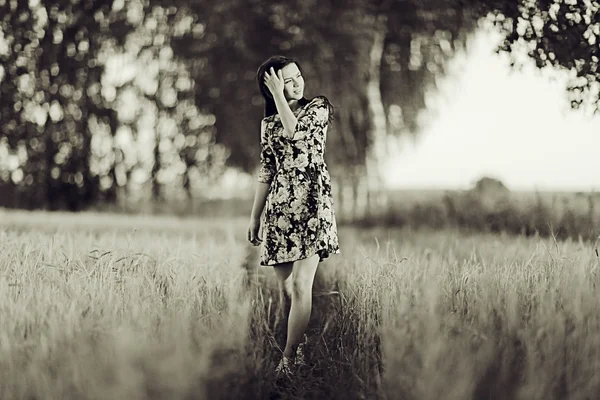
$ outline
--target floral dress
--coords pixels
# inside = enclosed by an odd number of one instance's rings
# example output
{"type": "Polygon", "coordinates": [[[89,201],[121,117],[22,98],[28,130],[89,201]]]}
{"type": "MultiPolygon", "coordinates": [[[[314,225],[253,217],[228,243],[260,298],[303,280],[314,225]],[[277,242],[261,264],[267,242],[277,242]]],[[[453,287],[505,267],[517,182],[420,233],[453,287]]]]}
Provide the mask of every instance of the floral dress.
{"type": "Polygon", "coordinates": [[[260,264],[266,266],[303,259],[318,253],[320,263],[331,254],[340,253],[338,237],[331,188],[331,179],[324,160],[324,154],[329,113],[329,108],[323,97],[317,97],[293,113],[298,118],[294,138],[283,137],[283,126],[278,114],[263,119],[261,123],[261,166],[258,176],[258,182],[271,183],[267,198],[262,228],[263,242],[260,253],[260,264]]]}

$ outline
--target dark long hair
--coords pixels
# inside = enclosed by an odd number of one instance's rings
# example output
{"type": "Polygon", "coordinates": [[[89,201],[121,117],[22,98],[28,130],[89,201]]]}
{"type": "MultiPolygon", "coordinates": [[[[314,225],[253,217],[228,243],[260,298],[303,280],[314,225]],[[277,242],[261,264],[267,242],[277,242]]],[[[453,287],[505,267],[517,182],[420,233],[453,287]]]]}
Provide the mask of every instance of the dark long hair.
{"type": "MultiPolygon", "coordinates": [[[[270,91],[264,82],[264,77],[266,72],[273,68],[276,73],[287,65],[294,63],[302,74],[302,69],[300,63],[295,59],[290,57],[275,55],[266,60],[258,69],[256,77],[260,92],[265,100],[265,108],[264,117],[268,117],[277,113],[277,109],[274,100],[270,91]]],[[[325,99],[327,104],[328,103],[330,120],[331,121],[333,113],[333,107],[327,98],[321,95],[325,99]]],[[[303,96],[298,102],[301,107],[311,102],[303,96]]]]}

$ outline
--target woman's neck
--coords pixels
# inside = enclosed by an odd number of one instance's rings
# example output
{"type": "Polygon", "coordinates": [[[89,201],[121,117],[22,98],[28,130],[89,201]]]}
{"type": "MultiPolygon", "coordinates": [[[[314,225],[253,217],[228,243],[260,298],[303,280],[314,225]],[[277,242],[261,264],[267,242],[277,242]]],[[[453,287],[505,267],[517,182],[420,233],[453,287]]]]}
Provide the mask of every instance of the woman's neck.
{"type": "Polygon", "coordinates": [[[300,107],[298,100],[294,100],[296,99],[292,100],[288,100],[288,104],[293,113],[295,111],[300,107]]]}

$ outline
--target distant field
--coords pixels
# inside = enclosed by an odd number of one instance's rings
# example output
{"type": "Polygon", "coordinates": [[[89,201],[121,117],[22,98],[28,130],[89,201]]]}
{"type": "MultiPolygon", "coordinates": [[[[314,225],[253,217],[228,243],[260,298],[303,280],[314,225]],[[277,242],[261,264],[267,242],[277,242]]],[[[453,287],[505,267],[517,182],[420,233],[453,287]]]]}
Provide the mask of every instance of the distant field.
{"type": "MultiPolygon", "coordinates": [[[[523,205],[534,203],[541,199],[549,204],[570,203],[573,207],[584,208],[588,206],[589,196],[600,206],[600,192],[571,192],[549,191],[542,191],[538,192],[532,191],[509,191],[509,198],[518,204],[523,205]]],[[[388,191],[390,198],[396,201],[406,201],[410,203],[439,200],[446,195],[455,195],[466,192],[465,190],[406,190],[398,189],[388,191]]]]}
{"type": "MultiPolygon", "coordinates": [[[[555,237],[561,240],[567,238],[578,240],[595,241],[600,235],[600,193],[554,192],[500,192],[494,191],[392,190],[387,192],[387,204],[373,206],[370,213],[361,208],[357,214],[336,202],[336,213],[338,221],[341,225],[377,226],[418,229],[459,229],[472,232],[495,232],[529,236],[555,237]]],[[[197,203],[187,207],[180,207],[176,213],[182,215],[214,216],[215,215],[245,218],[249,216],[253,199],[249,197],[229,200],[215,200],[197,203]]]]}
{"type": "Polygon", "coordinates": [[[307,355],[311,368],[292,382],[276,382],[273,373],[286,330],[282,310],[290,304],[280,298],[271,268],[257,268],[256,249],[243,242],[247,218],[187,218],[0,211],[0,399],[231,399],[235,398],[366,399],[593,399],[600,391],[600,276],[600,260],[594,243],[488,234],[470,235],[453,230],[369,229],[341,228],[342,254],[327,261],[319,268],[307,355]]]}
{"type": "MultiPolygon", "coordinates": [[[[112,208],[116,211],[133,213],[159,211],[166,213],[173,213],[181,215],[196,215],[200,216],[215,215],[239,216],[244,217],[250,214],[254,194],[250,192],[244,197],[238,197],[230,199],[195,200],[190,203],[170,201],[163,205],[139,204],[126,205],[112,208]]],[[[575,192],[544,192],[522,191],[512,191],[509,195],[510,200],[518,207],[524,207],[542,201],[549,206],[560,207],[567,207],[577,210],[587,210],[591,198],[600,214],[600,192],[591,193],[575,192]]],[[[419,204],[440,202],[445,196],[456,197],[468,192],[457,190],[420,190],[396,189],[386,191],[391,205],[395,208],[402,207],[413,207],[419,204]]]]}
{"type": "Polygon", "coordinates": [[[390,191],[387,206],[376,208],[374,212],[358,219],[359,224],[369,226],[383,225],[401,227],[442,229],[449,228],[457,228],[474,233],[481,232],[494,232],[530,236],[555,237],[560,240],[568,238],[587,241],[596,241],[600,236],[600,193],[548,192],[505,192],[491,189],[485,190],[451,191],[390,191]]]}

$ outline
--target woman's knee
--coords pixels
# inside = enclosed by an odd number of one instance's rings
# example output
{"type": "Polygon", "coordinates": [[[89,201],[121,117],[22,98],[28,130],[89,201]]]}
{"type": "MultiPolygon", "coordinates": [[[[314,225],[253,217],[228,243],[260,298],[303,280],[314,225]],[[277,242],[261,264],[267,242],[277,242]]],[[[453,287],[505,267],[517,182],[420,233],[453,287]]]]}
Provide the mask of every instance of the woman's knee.
{"type": "Polygon", "coordinates": [[[318,255],[316,255],[305,259],[294,262],[292,278],[292,291],[294,297],[301,298],[310,297],[312,294],[312,288],[319,259],[318,255]]]}
{"type": "Polygon", "coordinates": [[[291,276],[281,282],[281,285],[284,292],[290,297],[294,296],[293,295],[293,281],[291,276]]]}
{"type": "Polygon", "coordinates": [[[300,299],[306,298],[306,297],[311,295],[311,289],[305,280],[296,277],[292,282],[291,288],[292,292],[292,296],[295,298],[300,299]]]}
{"type": "Polygon", "coordinates": [[[299,298],[303,298],[307,296],[312,296],[312,288],[314,280],[314,274],[299,273],[293,275],[292,283],[292,287],[293,295],[299,298]]]}

